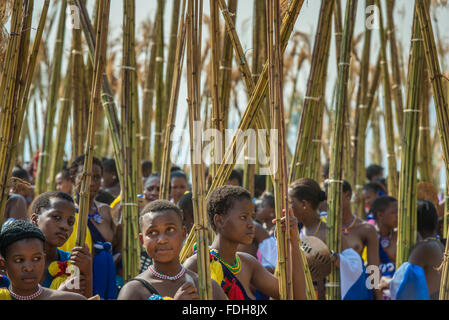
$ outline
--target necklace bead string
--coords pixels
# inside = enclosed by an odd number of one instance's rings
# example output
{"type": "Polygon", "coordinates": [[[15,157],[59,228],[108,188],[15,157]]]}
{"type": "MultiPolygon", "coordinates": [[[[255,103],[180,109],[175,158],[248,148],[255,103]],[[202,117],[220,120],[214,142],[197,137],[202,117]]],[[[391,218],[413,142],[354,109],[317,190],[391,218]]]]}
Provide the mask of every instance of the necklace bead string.
{"type": "Polygon", "coordinates": [[[27,296],[22,296],[17,294],[12,291],[12,287],[11,285],[8,289],[12,297],[17,300],[32,300],[41,295],[43,291],[42,285],[38,284],[38,288],[36,292],[31,295],[27,296]]]}
{"type": "Polygon", "coordinates": [[[148,268],[151,273],[158,278],[165,280],[171,280],[173,281],[178,279],[182,277],[186,271],[186,270],[182,265],[180,272],[174,276],[169,276],[158,272],[150,265],[148,268]]]}
{"type": "Polygon", "coordinates": [[[232,265],[227,262],[221,257],[216,249],[211,249],[211,251],[217,259],[221,262],[234,274],[236,274],[240,272],[241,270],[241,261],[238,255],[236,253],[235,257],[236,263],[235,265],[232,265]]]}

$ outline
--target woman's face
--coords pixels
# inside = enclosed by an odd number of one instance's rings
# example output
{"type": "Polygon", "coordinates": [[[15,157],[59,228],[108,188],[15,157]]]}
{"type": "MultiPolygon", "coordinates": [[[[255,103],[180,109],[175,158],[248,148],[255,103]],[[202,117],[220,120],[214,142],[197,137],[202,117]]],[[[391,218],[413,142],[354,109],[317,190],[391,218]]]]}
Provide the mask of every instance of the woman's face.
{"type": "Polygon", "coordinates": [[[258,221],[263,222],[271,222],[275,217],[275,212],[274,208],[271,208],[266,201],[262,201],[258,207],[257,208],[256,213],[256,217],[258,221]]]}
{"type": "Polygon", "coordinates": [[[291,209],[292,209],[295,216],[299,222],[302,222],[304,217],[306,216],[308,210],[307,207],[307,201],[301,200],[303,201],[298,200],[295,196],[290,193],[289,194],[289,204],[291,209]]]}
{"type": "Polygon", "coordinates": [[[171,179],[171,194],[170,194],[175,203],[177,203],[187,190],[187,183],[185,179],[181,177],[175,177],[171,179]]]}
{"type": "MultiPolygon", "coordinates": [[[[101,186],[102,178],[102,170],[100,166],[93,164],[92,167],[92,175],[90,181],[90,199],[94,199],[97,193],[101,186]]],[[[83,167],[81,164],[78,168],[78,172],[75,178],[76,193],[79,194],[81,187],[81,179],[83,171],[83,167]]]]}
{"type": "Polygon", "coordinates": [[[393,229],[397,228],[398,222],[398,202],[393,202],[388,205],[388,207],[383,212],[379,212],[378,215],[379,220],[379,224],[386,226],[393,229]]]}
{"type": "Polygon", "coordinates": [[[151,202],[159,199],[160,183],[160,178],[158,177],[152,177],[154,178],[149,178],[145,184],[145,188],[144,192],[145,198],[148,202],[151,202]]]}
{"type": "Polygon", "coordinates": [[[40,214],[32,213],[31,218],[32,223],[36,225],[45,235],[47,243],[55,247],[61,247],[68,239],[73,231],[73,226],[75,222],[75,208],[74,204],[64,199],[56,198],[50,198],[50,204],[48,208],[42,208],[40,214]]]}
{"type": "Polygon", "coordinates": [[[7,275],[15,291],[20,292],[31,292],[35,291],[43,275],[45,268],[45,257],[43,241],[36,238],[29,238],[14,242],[8,247],[5,259],[5,266],[7,271],[7,275]]]}
{"type": "Polygon", "coordinates": [[[58,173],[56,176],[55,180],[56,184],[56,190],[62,192],[64,192],[70,195],[72,195],[72,184],[71,180],[64,179],[62,176],[62,174],[58,173]]]}
{"type": "Polygon", "coordinates": [[[371,190],[363,190],[362,192],[362,196],[366,207],[369,209],[377,198],[378,197],[377,193],[371,190]]]}
{"type": "Polygon", "coordinates": [[[253,241],[255,235],[254,214],[254,203],[249,199],[242,199],[234,201],[232,208],[228,209],[227,212],[220,215],[215,215],[214,220],[217,232],[224,236],[227,239],[239,244],[250,245],[253,241]]]}
{"type": "Polygon", "coordinates": [[[182,248],[182,244],[186,235],[186,228],[182,226],[182,221],[178,214],[172,210],[168,210],[161,212],[151,212],[143,216],[141,233],[139,236],[141,243],[150,257],[154,260],[160,263],[167,263],[177,259],[182,248]]]}

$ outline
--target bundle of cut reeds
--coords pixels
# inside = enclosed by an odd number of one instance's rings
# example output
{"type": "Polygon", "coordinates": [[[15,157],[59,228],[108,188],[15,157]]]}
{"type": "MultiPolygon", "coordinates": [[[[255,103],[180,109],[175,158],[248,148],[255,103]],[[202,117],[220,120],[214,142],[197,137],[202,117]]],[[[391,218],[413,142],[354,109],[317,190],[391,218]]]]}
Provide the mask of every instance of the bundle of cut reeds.
{"type": "Polygon", "coordinates": [[[39,194],[47,191],[48,183],[49,163],[55,119],[54,115],[56,112],[61,75],[61,71],[65,34],[67,0],[61,0],[58,25],[54,49],[50,85],[45,114],[44,132],[42,139],[40,157],[37,170],[35,188],[35,194],[39,194]]]}
{"type": "MultiPolygon", "coordinates": [[[[327,243],[329,249],[335,252],[340,252],[341,246],[341,219],[342,185],[343,137],[345,114],[348,109],[347,87],[349,72],[351,47],[355,21],[355,17],[357,5],[357,1],[351,0],[347,0],[345,19],[341,48],[341,57],[339,63],[339,67],[337,87],[336,112],[332,138],[332,149],[330,162],[328,196],[329,207],[327,224],[328,222],[327,243]]],[[[332,266],[331,274],[328,279],[327,294],[328,299],[333,300],[340,300],[340,293],[339,272],[336,266],[332,266]]]]}
{"type": "Polygon", "coordinates": [[[32,20],[32,16],[34,1],[14,1],[12,8],[11,29],[5,55],[5,59],[8,63],[1,73],[0,82],[0,190],[0,220],[1,222],[8,194],[8,180],[13,167],[15,163],[16,150],[26,109],[28,105],[31,84],[36,66],[38,51],[41,41],[47,15],[49,4],[48,0],[44,2],[36,35],[30,56],[28,53],[30,46],[30,33],[32,20]]]}
{"type": "Polygon", "coordinates": [[[96,32],[96,41],[97,45],[95,51],[93,67],[92,93],[89,108],[89,124],[85,152],[85,157],[83,169],[83,173],[81,179],[81,186],[79,196],[79,216],[77,232],[76,245],[84,247],[86,237],[88,217],[91,205],[90,200],[90,188],[92,172],[92,161],[94,154],[95,134],[98,106],[101,101],[101,94],[103,77],[106,61],[106,52],[108,32],[110,7],[110,0],[99,0],[99,6],[98,10],[100,17],[96,32]]]}
{"type": "Polygon", "coordinates": [[[404,110],[402,138],[400,179],[399,180],[399,188],[398,233],[396,263],[397,267],[407,261],[412,248],[417,240],[417,162],[418,136],[420,113],[420,95],[423,89],[422,76],[424,69],[424,51],[417,12],[415,7],[409,67],[408,69],[407,98],[406,107],[404,110]]]}

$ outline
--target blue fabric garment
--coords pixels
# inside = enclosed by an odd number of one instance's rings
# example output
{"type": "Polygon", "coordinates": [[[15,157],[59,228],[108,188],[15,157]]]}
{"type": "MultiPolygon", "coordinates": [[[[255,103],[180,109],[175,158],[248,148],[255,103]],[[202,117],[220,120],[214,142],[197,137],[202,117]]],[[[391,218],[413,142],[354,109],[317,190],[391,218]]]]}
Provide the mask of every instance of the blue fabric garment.
{"type": "MultiPolygon", "coordinates": [[[[57,250],[58,256],[58,260],[56,261],[64,262],[68,261],[70,259],[71,253],[58,249],[57,250]]],[[[46,276],[44,282],[42,286],[46,288],[50,288],[51,284],[54,279],[49,273],[47,268],[46,272],[46,276]]]]}
{"type": "Polygon", "coordinates": [[[390,283],[391,300],[430,300],[424,269],[422,267],[406,262],[399,267],[390,283]]]}
{"type": "Polygon", "coordinates": [[[95,254],[93,261],[93,295],[99,295],[101,299],[108,300],[116,300],[118,293],[118,289],[116,283],[116,270],[111,251],[112,245],[108,242],[97,242],[94,244],[95,254]]]}
{"type": "Polygon", "coordinates": [[[383,248],[380,242],[380,236],[379,238],[379,253],[380,263],[379,267],[382,276],[388,277],[392,278],[396,270],[395,265],[389,258],[387,254],[383,248]]]}
{"type": "Polygon", "coordinates": [[[0,275],[0,288],[8,288],[10,284],[10,282],[7,276],[5,275],[0,275]]]}
{"type": "Polygon", "coordinates": [[[17,219],[12,218],[8,218],[4,223],[2,226],[1,230],[3,231],[4,229],[5,228],[14,221],[17,219]]]}
{"type": "Polygon", "coordinates": [[[341,293],[342,300],[373,300],[373,294],[372,289],[368,288],[367,283],[367,276],[363,261],[361,257],[354,249],[350,248],[343,251],[339,256],[340,261],[341,293]]]}

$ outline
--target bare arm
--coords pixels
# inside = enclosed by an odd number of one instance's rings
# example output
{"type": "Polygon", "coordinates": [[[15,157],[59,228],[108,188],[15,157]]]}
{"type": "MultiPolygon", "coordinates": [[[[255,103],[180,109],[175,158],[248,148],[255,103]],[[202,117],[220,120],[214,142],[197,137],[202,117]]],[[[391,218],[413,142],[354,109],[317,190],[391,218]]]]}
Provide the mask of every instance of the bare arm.
{"type": "Polygon", "coordinates": [[[7,220],[9,218],[13,218],[17,220],[26,220],[28,219],[27,214],[27,204],[25,199],[21,196],[19,197],[15,197],[8,199],[7,203],[6,204],[5,215],[4,220],[7,220]]]}
{"type": "Polygon", "coordinates": [[[192,272],[197,273],[197,256],[195,253],[194,255],[188,258],[183,265],[185,265],[183,266],[189,270],[194,271],[192,272]]]}

